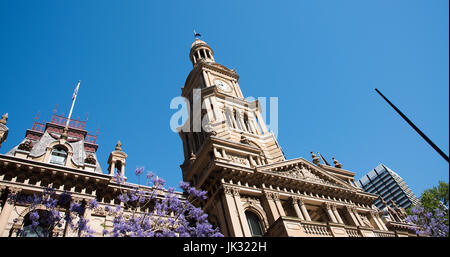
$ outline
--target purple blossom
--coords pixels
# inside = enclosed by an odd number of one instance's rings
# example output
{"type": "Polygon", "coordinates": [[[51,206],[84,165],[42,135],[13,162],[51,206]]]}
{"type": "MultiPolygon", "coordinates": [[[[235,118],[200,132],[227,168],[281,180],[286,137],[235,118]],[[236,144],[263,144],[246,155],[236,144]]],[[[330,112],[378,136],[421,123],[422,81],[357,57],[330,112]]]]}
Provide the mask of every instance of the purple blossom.
{"type": "Polygon", "coordinates": [[[140,176],[144,171],[144,167],[139,167],[135,169],[135,174],[136,176],[140,176]]]}
{"type": "Polygon", "coordinates": [[[151,171],[148,171],[146,177],[147,179],[151,179],[154,175],[155,174],[151,171]]]}
{"type": "Polygon", "coordinates": [[[94,209],[98,207],[99,205],[96,199],[91,199],[93,200],[89,201],[89,205],[88,203],[89,209],[94,209]]]}
{"type": "Polygon", "coordinates": [[[151,180],[156,187],[160,186],[164,186],[165,182],[165,180],[161,178],[160,178],[157,176],[156,176],[151,179],[151,180]]]}
{"type": "MultiPolygon", "coordinates": [[[[174,188],[170,188],[161,195],[153,192],[162,192],[138,188],[133,189],[118,195],[118,199],[126,208],[117,205],[113,208],[105,204],[103,209],[113,216],[112,229],[102,229],[102,236],[125,237],[184,237],[223,236],[218,229],[213,227],[207,220],[208,215],[192,204],[196,200],[206,200],[206,192],[190,187],[188,183],[183,182],[179,185],[188,196],[189,201],[176,194],[174,188]],[[139,207],[145,208],[145,213],[137,212],[139,207]]],[[[12,200],[21,201],[31,206],[30,218],[33,226],[38,227],[41,223],[48,227],[61,227],[65,222],[81,236],[91,237],[95,233],[89,226],[89,221],[83,217],[85,210],[97,208],[103,204],[94,199],[84,204],[72,201],[71,193],[65,192],[58,196],[54,190],[48,189],[39,196],[31,196],[19,195],[12,200]],[[36,211],[37,206],[44,204],[50,210],[43,216],[36,211]],[[62,215],[58,207],[64,207],[68,212],[62,215]]],[[[166,181],[152,174],[147,174],[154,186],[161,190],[166,181]]],[[[124,178],[116,173],[116,182],[124,183],[124,178]]],[[[139,176],[143,173],[143,168],[135,174],[139,176]]],[[[48,236],[50,231],[43,233],[48,236]]]]}
{"type": "Polygon", "coordinates": [[[405,220],[407,222],[415,225],[414,229],[417,235],[425,235],[435,237],[448,237],[449,233],[448,221],[445,217],[445,213],[449,210],[437,208],[432,211],[426,211],[424,207],[419,204],[411,209],[412,215],[407,216],[405,220]]]}

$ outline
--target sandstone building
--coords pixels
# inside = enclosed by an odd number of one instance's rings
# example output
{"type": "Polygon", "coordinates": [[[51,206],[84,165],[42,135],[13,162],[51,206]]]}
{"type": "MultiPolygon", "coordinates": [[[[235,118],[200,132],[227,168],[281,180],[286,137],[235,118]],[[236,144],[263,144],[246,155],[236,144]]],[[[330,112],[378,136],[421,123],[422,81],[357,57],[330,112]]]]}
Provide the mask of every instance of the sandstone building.
{"type": "MultiPolygon", "coordinates": [[[[202,104],[201,113],[192,112],[189,119],[179,132],[182,141],[185,159],[181,166],[183,180],[207,191],[209,197],[201,206],[209,215],[210,222],[218,226],[223,234],[230,237],[273,236],[348,237],[381,237],[414,236],[411,226],[403,222],[405,214],[403,209],[390,207],[383,211],[373,206],[378,196],[363,191],[355,182],[353,172],[344,169],[336,159],[333,166],[321,162],[320,158],[312,153],[312,163],[302,158],[286,160],[282,151],[273,133],[269,132],[261,114],[261,107],[258,101],[246,101],[240,89],[238,73],[214,61],[213,49],[203,41],[196,38],[189,55],[193,67],[182,90],[182,94],[192,105],[199,96],[202,104]],[[204,122],[200,130],[195,124],[195,115],[199,115],[204,122]]],[[[23,228],[26,222],[27,206],[13,206],[5,199],[18,192],[29,194],[42,192],[43,188],[49,186],[60,192],[66,190],[74,193],[76,201],[87,201],[95,197],[102,206],[115,205],[120,188],[113,179],[114,172],[124,174],[127,155],[122,151],[120,141],[109,157],[107,171],[103,172],[96,156],[97,147],[96,136],[86,133],[84,121],[70,120],[68,132],[63,129],[67,118],[54,114],[51,121],[45,124],[36,121],[31,129],[26,131],[25,139],[5,154],[0,154],[0,236],[17,236],[17,230],[23,228]]],[[[94,228],[110,227],[112,218],[101,210],[87,214],[94,228]]],[[[7,137],[7,114],[0,122],[0,145],[7,137]]],[[[69,229],[61,228],[54,231],[52,236],[71,236],[69,229]]]]}

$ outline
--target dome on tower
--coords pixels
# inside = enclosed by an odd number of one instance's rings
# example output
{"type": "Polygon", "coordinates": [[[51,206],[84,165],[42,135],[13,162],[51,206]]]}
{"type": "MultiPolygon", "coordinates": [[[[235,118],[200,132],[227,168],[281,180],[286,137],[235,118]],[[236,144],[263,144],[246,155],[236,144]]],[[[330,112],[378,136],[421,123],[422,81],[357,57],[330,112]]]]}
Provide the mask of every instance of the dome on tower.
{"type": "Polygon", "coordinates": [[[195,65],[200,62],[214,62],[214,54],[212,48],[205,42],[197,38],[196,38],[194,42],[192,44],[189,56],[192,63],[195,65]]]}

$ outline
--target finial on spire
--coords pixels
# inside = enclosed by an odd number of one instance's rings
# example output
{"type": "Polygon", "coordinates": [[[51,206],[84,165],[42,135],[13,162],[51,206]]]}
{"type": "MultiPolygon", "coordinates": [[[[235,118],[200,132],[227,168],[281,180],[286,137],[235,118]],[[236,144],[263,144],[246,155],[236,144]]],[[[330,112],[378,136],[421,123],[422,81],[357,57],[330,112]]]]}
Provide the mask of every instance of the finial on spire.
{"type": "Polygon", "coordinates": [[[316,165],[320,163],[320,158],[317,157],[313,152],[312,150],[311,152],[310,152],[312,156],[312,160],[315,165],[316,163],[316,165]]]}
{"type": "Polygon", "coordinates": [[[0,123],[6,125],[8,118],[8,113],[4,113],[6,114],[2,115],[2,120],[1,118],[0,123]]]}
{"type": "Polygon", "coordinates": [[[201,34],[195,31],[195,28],[193,32],[194,33],[194,37],[197,39],[199,37],[201,37],[201,34]]]}
{"type": "Polygon", "coordinates": [[[342,164],[338,162],[340,161],[337,160],[333,157],[332,156],[333,162],[336,168],[342,168],[342,164]]]}
{"type": "Polygon", "coordinates": [[[122,145],[121,141],[119,139],[118,141],[115,148],[116,151],[122,151],[121,145],[122,145]]]}

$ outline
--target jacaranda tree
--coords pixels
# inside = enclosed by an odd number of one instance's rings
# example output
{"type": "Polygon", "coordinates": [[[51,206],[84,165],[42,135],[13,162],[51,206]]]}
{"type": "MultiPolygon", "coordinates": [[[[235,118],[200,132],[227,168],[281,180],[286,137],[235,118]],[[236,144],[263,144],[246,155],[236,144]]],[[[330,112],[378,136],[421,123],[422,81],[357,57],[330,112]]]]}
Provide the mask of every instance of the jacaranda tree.
{"type": "Polygon", "coordinates": [[[416,225],[415,229],[417,234],[435,237],[449,237],[449,222],[448,199],[448,183],[443,182],[439,182],[439,186],[424,191],[420,198],[420,202],[415,206],[408,210],[409,215],[407,217],[405,221],[416,225]]]}
{"type": "MultiPolygon", "coordinates": [[[[206,200],[206,191],[198,190],[185,182],[180,183],[183,194],[175,192],[174,188],[164,189],[165,181],[149,171],[146,175],[147,187],[128,183],[119,174],[115,174],[115,180],[120,186],[121,192],[117,199],[121,202],[114,206],[107,205],[103,207],[95,199],[85,203],[73,201],[71,193],[65,192],[58,195],[54,189],[46,188],[41,195],[26,196],[18,194],[10,198],[9,201],[14,201],[18,204],[29,206],[28,216],[29,224],[25,226],[18,232],[18,236],[37,236],[41,237],[50,236],[55,227],[61,228],[65,223],[77,236],[93,236],[94,232],[89,225],[89,221],[85,216],[86,210],[94,211],[101,209],[114,217],[112,227],[103,229],[102,236],[120,237],[223,237],[221,233],[208,222],[207,215],[198,207],[194,205],[196,201],[206,200]]],[[[140,178],[144,171],[143,167],[135,169],[135,174],[140,178]]]]}

